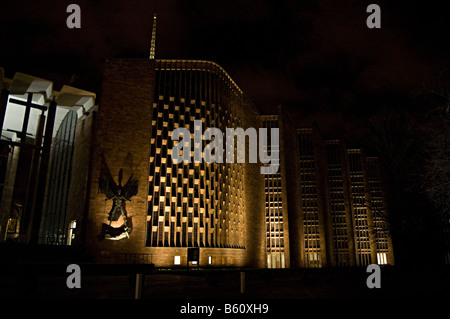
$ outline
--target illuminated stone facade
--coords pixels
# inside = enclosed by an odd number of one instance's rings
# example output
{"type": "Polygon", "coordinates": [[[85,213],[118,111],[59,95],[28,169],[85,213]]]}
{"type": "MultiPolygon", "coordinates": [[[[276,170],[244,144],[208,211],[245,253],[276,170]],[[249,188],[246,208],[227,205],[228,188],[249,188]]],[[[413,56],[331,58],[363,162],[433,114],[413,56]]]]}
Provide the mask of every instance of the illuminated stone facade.
{"type": "MultiPolygon", "coordinates": [[[[251,171],[253,164],[237,163],[186,163],[172,164],[171,151],[174,143],[171,138],[172,130],[183,127],[189,130],[194,141],[194,120],[201,120],[203,130],[214,126],[225,132],[225,128],[252,127],[251,118],[258,118],[257,111],[240,89],[222,68],[214,63],[205,61],[156,60],[155,91],[152,110],[150,163],[147,222],[145,247],[163,247],[169,252],[176,247],[201,247],[203,252],[215,259],[217,249],[230,250],[230,256],[224,256],[214,262],[208,259],[208,263],[220,265],[246,265],[246,249],[253,244],[247,242],[255,236],[247,236],[253,231],[247,227],[248,217],[252,214],[250,210],[255,209],[256,205],[249,206],[247,186],[250,190],[255,186],[245,184],[246,175],[253,174],[254,181],[262,178],[251,171]]],[[[204,148],[206,141],[195,142],[204,148]]],[[[154,250],[146,248],[146,252],[154,250]]]]}
{"type": "MultiPolygon", "coordinates": [[[[172,131],[181,126],[193,133],[195,120],[201,120],[203,128],[217,127],[225,131],[225,127],[242,127],[245,99],[239,89],[218,66],[207,62],[185,61],[163,61],[156,61],[156,73],[157,83],[153,107],[149,186],[149,202],[146,247],[208,247],[245,248],[245,211],[244,168],[242,164],[199,163],[173,164],[171,157],[171,150],[174,143],[171,138],[172,131]]],[[[202,140],[202,148],[207,144],[202,140]]]]}
{"type": "MultiPolygon", "coordinates": [[[[289,235],[288,212],[286,202],[285,160],[285,156],[279,156],[280,160],[280,167],[277,173],[264,175],[265,214],[266,232],[266,259],[268,268],[285,268],[290,266],[289,251],[289,235]]],[[[277,115],[261,115],[262,125],[266,128],[281,128],[279,150],[280,154],[285,153],[283,133],[283,126],[277,115]]],[[[273,143],[268,144],[273,147],[273,143]]]]}
{"type": "Polygon", "coordinates": [[[290,160],[291,165],[295,165],[286,176],[289,208],[289,228],[291,236],[290,250],[291,266],[296,267],[316,268],[325,267],[365,266],[373,263],[394,265],[393,247],[391,239],[381,171],[376,157],[365,157],[360,149],[346,149],[343,140],[324,140],[316,128],[297,129],[297,142],[290,150],[291,155],[285,152],[284,156],[290,160]]]}

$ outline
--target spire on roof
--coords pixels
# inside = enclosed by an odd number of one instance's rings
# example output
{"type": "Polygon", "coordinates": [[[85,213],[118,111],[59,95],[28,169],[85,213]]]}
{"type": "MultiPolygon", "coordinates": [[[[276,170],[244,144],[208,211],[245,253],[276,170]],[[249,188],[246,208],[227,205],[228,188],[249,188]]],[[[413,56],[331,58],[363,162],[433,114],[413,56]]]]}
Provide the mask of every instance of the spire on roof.
{"type": "Polygon", "coordinates": [[[155,59],[155,55],[156,37],[156,12],[154,15],[153,21],[152,32],[151,43],[149,59],[155,59]]]}

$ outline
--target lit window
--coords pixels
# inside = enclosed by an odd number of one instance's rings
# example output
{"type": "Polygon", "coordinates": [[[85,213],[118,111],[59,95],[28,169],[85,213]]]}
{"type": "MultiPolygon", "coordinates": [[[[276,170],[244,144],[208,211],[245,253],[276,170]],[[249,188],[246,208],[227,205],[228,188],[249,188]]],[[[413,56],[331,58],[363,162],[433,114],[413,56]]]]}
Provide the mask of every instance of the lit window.
{"type": "Polygon", "coordinates": [[[181,263],[181,257],[179,256],[174,256],[174,265],[180,265],[181,263]]]}
{"type": "Polygon", "coordinates": [[[209,256],[208,259],[208,264],[211,265],[212,263],[212,256],[209,256]]]}
{"type": "Polygon", "coordinates": [[[387,264],[387,258],[386,253],[377,253],[377,263],[381,265],[383,265],[387,264]]]}

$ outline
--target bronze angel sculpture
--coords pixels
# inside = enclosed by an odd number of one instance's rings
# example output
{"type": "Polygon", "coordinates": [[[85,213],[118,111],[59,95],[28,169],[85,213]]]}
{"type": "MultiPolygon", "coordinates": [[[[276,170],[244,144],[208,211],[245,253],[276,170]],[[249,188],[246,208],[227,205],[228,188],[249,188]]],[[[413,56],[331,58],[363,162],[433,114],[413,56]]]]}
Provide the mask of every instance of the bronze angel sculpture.
{"type": "Polygon", "coordinates": [[[103,224],[103,238],[113,240],[119,240],[123,238],[129,238],[129,234],[131,230],[131,225],[128,225],[127,220],[126,201],[131,201],[131,198],[138,193],[138,179],[134,178],[132,173],[125,185],[122,185],[123,171],[122,167],[119,171],[118,180],[118,184],[116,184],[105,162],[103,160],[99,183],[99,192],[103,193],[106,197],[105,201],[112,200],[113,202],[112,207],[108,215],[109,225],[103,224]],[[123,223],[118,227],[113,227],[110,223],[118,221],[122,216],[123,223]]]}

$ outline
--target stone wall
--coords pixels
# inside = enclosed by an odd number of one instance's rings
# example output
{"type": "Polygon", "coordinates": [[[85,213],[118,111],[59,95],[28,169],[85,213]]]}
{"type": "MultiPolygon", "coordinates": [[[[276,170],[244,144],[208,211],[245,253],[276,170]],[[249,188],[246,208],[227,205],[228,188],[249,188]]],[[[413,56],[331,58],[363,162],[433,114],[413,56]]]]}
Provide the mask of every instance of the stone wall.
{"type": "Polygon", "coordinates": [[[149,171],[151,111],[154,87],[154,61],[146,59],[114,59],[106,62],[104,72],[97,121],[97,129],[94,141],[94,150],[92,161],[89,204],[86,229],[86,245],[91,254],[98,255],[100,251],[123,252],[143,252],[145,246],[149,171]],[[108,224],[107,216],[112,206],[111,200],[105,202],[105,195],[99,192],[99,180],[103,157],[114,180],[118,184],[119,170],[123,170],[122,186],[126,183],[131,175],[139,180],[138,194],[125,203],[128,219],[132,224],[132,230],[128,239],[116,240],[106,240],[101,237],[103,223],[108,224]]]}

